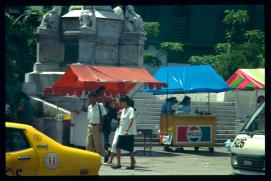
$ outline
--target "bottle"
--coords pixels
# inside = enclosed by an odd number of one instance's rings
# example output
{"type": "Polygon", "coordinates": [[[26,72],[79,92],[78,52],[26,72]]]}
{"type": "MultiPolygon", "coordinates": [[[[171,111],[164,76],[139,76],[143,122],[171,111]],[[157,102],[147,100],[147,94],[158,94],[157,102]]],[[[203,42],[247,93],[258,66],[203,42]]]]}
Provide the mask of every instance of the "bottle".
{"type": "Polygon", "coordinates": [[[197,107],[195,113],[198,114],[199,113],[197,107]]]}

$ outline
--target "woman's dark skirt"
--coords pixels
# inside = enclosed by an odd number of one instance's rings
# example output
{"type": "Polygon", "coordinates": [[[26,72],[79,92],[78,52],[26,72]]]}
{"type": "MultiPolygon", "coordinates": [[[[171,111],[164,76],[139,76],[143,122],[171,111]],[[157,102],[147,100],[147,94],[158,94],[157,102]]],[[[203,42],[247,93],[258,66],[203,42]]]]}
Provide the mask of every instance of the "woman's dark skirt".
{"type": "Polygon", "coordinates": [[[119,135],[116,147],[120,149],[121,149],[131,152],[135,151],[134,150],[134,135],[119,135]]]}

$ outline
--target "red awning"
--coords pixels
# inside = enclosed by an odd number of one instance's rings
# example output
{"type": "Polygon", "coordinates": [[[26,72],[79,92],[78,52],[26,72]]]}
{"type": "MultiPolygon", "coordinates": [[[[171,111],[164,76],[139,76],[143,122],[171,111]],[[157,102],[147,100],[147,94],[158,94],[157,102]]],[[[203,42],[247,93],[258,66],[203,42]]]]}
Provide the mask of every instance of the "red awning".
{"type": "Polygon", "coordinates": [[[64,75],[50,87],[45,88],[43,91],[46,95],[57,95],[55,96],[64,95],[75,95],[79,96],[85,91],[92,91],[96,90],[101,86],[105,86],[105,94],[114,96],[118,95],[123,95],[127,93],[138,83],[143,83],[148,84],[149,89],[155,87],[159,90],[167,84],[159,82],[155,79],[152,76],[146,69],[142,68],[115,67],[97,66],[93,66],[73,64],[74,65],[70,65],[64,75]]]}

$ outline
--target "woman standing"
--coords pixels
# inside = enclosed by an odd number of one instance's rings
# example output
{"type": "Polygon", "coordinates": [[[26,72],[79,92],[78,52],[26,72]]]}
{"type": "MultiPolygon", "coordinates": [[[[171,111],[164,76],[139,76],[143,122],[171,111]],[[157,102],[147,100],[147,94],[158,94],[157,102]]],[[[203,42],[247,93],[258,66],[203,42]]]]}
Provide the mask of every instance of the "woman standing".
{"type": "Polygon", "coordinates": [[[134,114],[133,101],[127,96],[125,96],[120,98],[120,103],[123,108],[121,112],[119,130],[119,135],[117,141],[116,147],[117,165],[112,166],[113,169],[116,169],[121,168],[120,156],[121,154],[121,149],[125,150],[130,152],[131,164],[130,166],[125,169],[134,169],[135,162],[134,153],[134,138],[136,134],[136,124],[134,118],[134,114]]]}

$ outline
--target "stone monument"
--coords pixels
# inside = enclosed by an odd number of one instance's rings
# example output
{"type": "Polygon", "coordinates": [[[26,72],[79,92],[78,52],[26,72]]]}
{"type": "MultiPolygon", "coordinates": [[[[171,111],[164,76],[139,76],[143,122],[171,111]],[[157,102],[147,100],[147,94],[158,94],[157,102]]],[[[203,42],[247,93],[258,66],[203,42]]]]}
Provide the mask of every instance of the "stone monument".
{"type": "Polygon", "coordinates": [[[89,65],[122,66],[131,66],[138,67],[143,66],[144,43],[146,34],[144,30],[142,18],[137,14],[132,5],[127,5],[124,12],[123,6],[117,6],[113,10],[111,6],[71,6],[67,14],[61,16],[61,6],[54,6],[52,10],[48,12],[43,16],[41,24],[37,29],[37,59],[32,72],[25,75],[25,91],[31,94],[35,94],[40,93],[43,88],[52,85],[64,72],[69,64],[74,63],[79,63],[89,65]],[[66,53],[70,51],[68,48],[69,45],[73,45],[73,54],[76,58],[71,62],[67,61],[66,53]]]}

